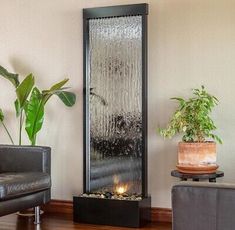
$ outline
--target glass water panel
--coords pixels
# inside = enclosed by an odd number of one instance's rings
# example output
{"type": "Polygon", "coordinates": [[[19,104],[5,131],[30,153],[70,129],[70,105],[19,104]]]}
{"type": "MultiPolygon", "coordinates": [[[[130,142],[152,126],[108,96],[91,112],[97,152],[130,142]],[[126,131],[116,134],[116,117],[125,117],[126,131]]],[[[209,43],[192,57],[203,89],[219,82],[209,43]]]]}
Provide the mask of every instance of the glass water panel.
{"type": "Polygon", "coordinates": [[[140,195],[142,191],[142,124],[142,20],[141,16],[131,16],[129,17],[122,17],[98,19],[93,19],[89,20],[89,58],[90,64],[89,71],[90,83],[89,100],[90,156],[90,192],[107,192],[131,195],[136,194],[140,195]]]}

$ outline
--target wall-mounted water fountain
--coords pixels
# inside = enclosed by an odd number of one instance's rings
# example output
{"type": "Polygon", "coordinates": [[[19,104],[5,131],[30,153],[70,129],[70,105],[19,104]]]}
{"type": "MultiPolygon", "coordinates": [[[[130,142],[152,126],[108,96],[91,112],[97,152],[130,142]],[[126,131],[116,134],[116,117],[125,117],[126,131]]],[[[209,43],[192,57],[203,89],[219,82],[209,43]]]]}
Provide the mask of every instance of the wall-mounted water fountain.
{"type": "Polygon", "coordinates": [[[150,198],[147,193],[147,24],[148,4],[143,4],[130,5],[84,9],[83,15],[84,19],[84,194],[74,198],[74,220],[91,223],[138,227],[148,219],[150,214],[150,198]]]}

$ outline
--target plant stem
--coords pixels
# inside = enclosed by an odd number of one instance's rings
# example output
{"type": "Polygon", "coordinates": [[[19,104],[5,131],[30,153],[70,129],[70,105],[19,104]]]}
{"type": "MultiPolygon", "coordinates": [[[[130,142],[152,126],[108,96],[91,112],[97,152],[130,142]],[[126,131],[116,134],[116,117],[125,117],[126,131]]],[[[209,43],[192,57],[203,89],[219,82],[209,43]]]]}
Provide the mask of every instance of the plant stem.
{"type": "Polygon", "coordinates": [[[7,133],[7,134],[10,139],[12,144],[14,145],[14,142],[8,130],[3,121],[1,121],[2,124],[4,128],[7,133]]]}
{"type": "Polygon", "coordinates": [[[35,134],[31,143],[32,146],[35,146],[36,142],[36,136],[35,134]]]}
{"type": "Polygon", "coordinates": [[[20,116],[20,123],[19,136],[19,145],[21,145],[22,140],[22,136],[21,138],[22,134],[22,130],[23,120],[23,114],[21,109],[20,116]]]}
{"type": "Polygon", "coordinates": [[[31,146],[35,146],[36,144],[36,134],[34,134],[31,140],[31,146]]]}

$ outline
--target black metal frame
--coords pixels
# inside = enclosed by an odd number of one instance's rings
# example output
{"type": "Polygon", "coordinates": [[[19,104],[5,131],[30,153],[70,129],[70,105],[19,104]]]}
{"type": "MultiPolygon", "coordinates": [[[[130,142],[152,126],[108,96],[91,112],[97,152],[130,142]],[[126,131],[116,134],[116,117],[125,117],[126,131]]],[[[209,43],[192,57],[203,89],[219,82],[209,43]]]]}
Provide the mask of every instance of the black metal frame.
{"type": "Polygon", "coordinates": [[[83,144],[84,152],[84,157],[83,188],[84,192],[89,192],[89,180],[86,178],[90,178],[90,174],[89,167],[90,161],[87,148],[89,146],[88,139],[88,130],[89,118],[87,112],[89,108],[88,99],[89,95],[87,95],[88,90],[89,70],[89,58],[88,54],[89,48],[89,19],[100,18],[104,18],[128,16],[138,16],[138,15],[142,17],[142,122],[143,126],[142,131],[142,144],[143,148],[142,153],[142,196],[147,198],[148,194],[148,188],[147,183],[148,179],[147,172],[147,26],[148,4],[145,3],[141,4],[125,5],[105,7],[91,8],[83,9],[83,71],[84,75],[83,86],[84,84],[83,93],[83,102],[84,130],[83,128],[84,138],[83,144]]]}

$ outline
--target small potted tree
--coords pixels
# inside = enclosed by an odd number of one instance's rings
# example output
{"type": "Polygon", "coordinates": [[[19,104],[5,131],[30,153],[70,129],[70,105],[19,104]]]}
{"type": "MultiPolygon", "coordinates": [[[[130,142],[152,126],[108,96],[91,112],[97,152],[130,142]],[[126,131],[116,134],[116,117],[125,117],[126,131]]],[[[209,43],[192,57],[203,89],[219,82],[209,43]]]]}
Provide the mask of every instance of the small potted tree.
{"type": "Polygon", "coordinates": [[[179,102],[178,106],[166,128],[162,129],[162,128],[159,129],[160,135],[166,138],[171,138],[175,135],[179,133],[183,133],[182,141],[178,145],[178,162],[177,167],[180,172],[187,173],[214,173],[218,167],[216,163],[216,143],[214,142],[222,143],[221,139],[217,135],[212,132],[216,130],[216,127],[210,115],[211,111],[218,103],[218,99],[212,95],[207,92],[204,86],[199,89],[193,89],[193,97],[188,99],[178,98],[171,98],[179,102]]]}

